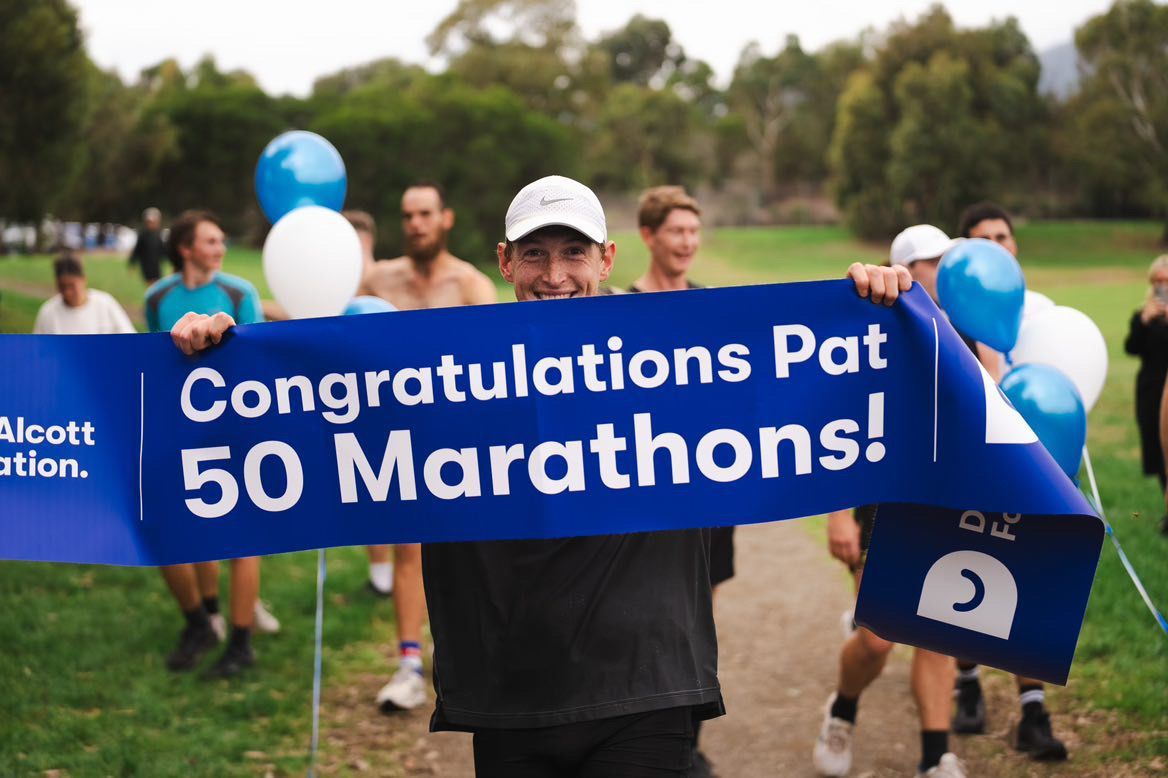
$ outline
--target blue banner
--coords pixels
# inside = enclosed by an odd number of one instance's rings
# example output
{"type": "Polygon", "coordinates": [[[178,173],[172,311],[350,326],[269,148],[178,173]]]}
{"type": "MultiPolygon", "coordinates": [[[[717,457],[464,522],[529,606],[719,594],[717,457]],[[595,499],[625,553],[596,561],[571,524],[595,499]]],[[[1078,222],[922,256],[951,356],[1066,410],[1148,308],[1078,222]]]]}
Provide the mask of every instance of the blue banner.
{"type": "MultiPolygon", "coordinates": [[[[919,286],[891,308],[860,300],[847,280],[396,313],[237,327],[208,353],[185,358],[165,335],[0,337],[0,558],[152,566],[346,545],[558,537],[765,522],[872,503],[918,506],[882,510],[865,580],[860,619],[880,633],[984,660],[1050,679],[1065,678],[1102,542],[1102,524],[919,286]],[[1017,580],[1017,629],[990,632],[918,614],[931,562],[960,549],[992,556],[1017,580]],[[974,509],[986,517],[1024,514],[1013,542],[953,526],[974,509]],[[1035,641],[1036,658],[1012,645],[1044,624],[1030,613],[1062,619],[1058,653],[1035,641]],[[1052,576],[1055,561],[1073,584],[1052,576]]],[[[978,603],[962,570],[985,570],[958,559],[949,608],[1001,607],[988,584],[978,603]]]]}

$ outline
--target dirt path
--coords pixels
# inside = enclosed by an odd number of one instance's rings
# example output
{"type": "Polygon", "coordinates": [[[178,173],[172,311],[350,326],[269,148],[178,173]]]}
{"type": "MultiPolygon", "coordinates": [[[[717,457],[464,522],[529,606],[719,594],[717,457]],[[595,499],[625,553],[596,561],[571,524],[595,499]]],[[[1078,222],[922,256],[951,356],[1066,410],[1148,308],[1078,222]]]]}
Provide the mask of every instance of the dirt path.
{"type": "MultiPolygon", "coordinates": [[[[834,687],[841,636],[840,615],[852,602],[849,584],[838,564],[829,559],[824,544],[796,521],[739,528],[737,535],[737,577],[720,588],[716,608],[720,648],[720,673],[728,714],[704,726],[701,745],[721,778],[761,778],[769,776],[814,777],[809,758],[827,696],[834,687]]],[[[387,776],[432,775],[457,778],[473,775],[468,734],[427,734],[428,710],[397,717],[381,716],[370,702],[384,678],[370,676],[327,695],[322,717],[326,739],[337,756],[323,765],[322,774],[348,773],[387,776]]],[[[974,739],[952,739],[952,749],[965,761],[970,776],[1138,776],[1158,773],[1087,766],[1118,745],[1116,724],[1102,716],[1055,716],[1055,730],[1072,747],[1072,762],[1052,767],[1034,765],[1009,750],[1009,734],[1016,717],[1011,678],[994,671],[985,678],[990,714],[990,734],[974,739]]],[[[862,697],[852,777],[913,776],[919,755],[918,725],[908,681],[909,649],[897,648],[883,675],[862,697]]]]}

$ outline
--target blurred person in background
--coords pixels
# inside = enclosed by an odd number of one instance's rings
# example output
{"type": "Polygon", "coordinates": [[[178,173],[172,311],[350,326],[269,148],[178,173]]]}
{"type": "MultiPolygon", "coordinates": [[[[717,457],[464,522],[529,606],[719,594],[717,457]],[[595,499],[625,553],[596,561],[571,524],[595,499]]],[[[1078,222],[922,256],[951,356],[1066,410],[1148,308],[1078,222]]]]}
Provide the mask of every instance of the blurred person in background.
{"type": "Polygon", "coordinates": [[[112,296],[102,291],[89,288],[82,261],[72,254],[66,253],[55,259],[53,266],[58,293],[43,304],[39,310],[35,320],[33,334],[46,335],[116,334],[128,334],[136,331],[123,308],[112,296]]]}
{"type": "Polygon", "coordinates": [[[142,215],[143,226],[139,231],[135,245],[128,259],[129,267],[139,266],[144,280],[149,286],[161,278],[161,260],[166,254],[166,248],[162,239],[160,210],[152,207],[146,209],[142,215]]]}
{"type": "MultiPolygon", "coordinates": [[[[1135,403],[1136,419],[1140,435],[1143,473],[1157,477],[1162,491],[1167,487],[1165,463],[1160,434],[1161,401],[1168,373],[1168,253],[1155,258],[1149,270],[1149,287],[1143,306],[1133,314],[1124,346],[1126,352],[1140,359],[1140,366],[1137,374],[1135,403]]],[[[1161,521],[1161,531],[1168,534],[1168,514],[1161,521]]]]}

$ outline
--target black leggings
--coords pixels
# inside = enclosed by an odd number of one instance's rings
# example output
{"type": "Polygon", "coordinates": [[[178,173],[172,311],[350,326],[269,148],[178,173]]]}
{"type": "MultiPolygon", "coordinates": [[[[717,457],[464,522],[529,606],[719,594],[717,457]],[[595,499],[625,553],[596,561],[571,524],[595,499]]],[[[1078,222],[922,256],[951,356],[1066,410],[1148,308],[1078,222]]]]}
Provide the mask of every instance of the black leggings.
{"type": "Polygon", "coordinates": [[[473,743],[476,778],[658,778],[687,776],[691,766],[695,734],[692,708],[680,707],[599,720],[544,728],[508,730],[480,730],[474,734],[473,743]]]}

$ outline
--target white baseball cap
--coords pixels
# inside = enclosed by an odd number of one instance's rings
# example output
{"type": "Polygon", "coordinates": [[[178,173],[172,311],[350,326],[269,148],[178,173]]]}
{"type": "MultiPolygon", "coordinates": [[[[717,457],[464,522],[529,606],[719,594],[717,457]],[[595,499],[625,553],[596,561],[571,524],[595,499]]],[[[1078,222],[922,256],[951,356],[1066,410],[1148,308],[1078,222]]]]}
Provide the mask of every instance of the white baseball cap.
{"type": "Polygon", "coordinates": [[[519,191],[508,208],[505,221],[505,236],[508,241],[516,241],[536,230],[549,226],[565,226],[576,230],[597,243],[607,243],[607,229],[603,209],[598,199],[591,189],[579,182],[566,177],[553,175],[536,180],[519,191]]]}
{"type": "Polygon", "coordinates": [[[940,257],[956,244],[960,243],[962,239],[951,239],[941,230],[933,225],[919,224],[907,228],[897,235],[891,244],[890,259],[893,265],[907,265],[919,260],[932,259],[940,257]]]}

